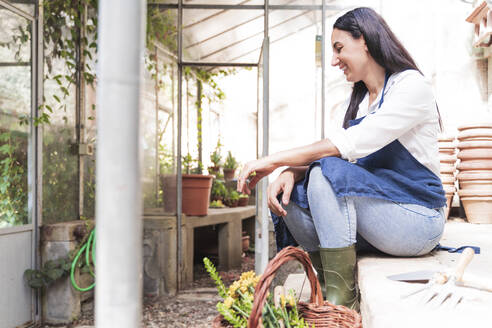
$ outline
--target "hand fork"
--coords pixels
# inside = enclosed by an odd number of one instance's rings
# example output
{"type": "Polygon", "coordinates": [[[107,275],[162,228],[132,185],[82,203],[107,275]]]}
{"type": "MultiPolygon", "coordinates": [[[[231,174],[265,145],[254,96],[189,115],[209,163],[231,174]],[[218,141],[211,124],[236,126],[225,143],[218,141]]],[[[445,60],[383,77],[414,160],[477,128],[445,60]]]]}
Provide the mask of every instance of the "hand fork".
{"type": "Polygon", "coordinates": [[[435,305],[438,307],[445,303],[449,307],[454,308],[461,300],[463,298],[459,292],[456,283],[461,281],[465,268],[473,258],[475,252],[470,248],[466,248],[460,257],[454,273],[448,277],[441,273],[436,275],[423,287],[403,297],[404,298],[426,290],[428,291],[420,298],[420,302],[429,305],[435,305]]]}

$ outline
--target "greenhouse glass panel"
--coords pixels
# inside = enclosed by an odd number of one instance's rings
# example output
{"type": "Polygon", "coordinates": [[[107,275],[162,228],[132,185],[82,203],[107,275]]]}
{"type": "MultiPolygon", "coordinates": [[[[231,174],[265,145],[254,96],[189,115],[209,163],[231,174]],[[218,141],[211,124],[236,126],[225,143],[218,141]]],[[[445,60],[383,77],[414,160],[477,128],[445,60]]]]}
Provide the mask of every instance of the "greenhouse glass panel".
{"type": "Polygon", "coordinates": [[[158,163],[160,187],[158,191],[158,198],[157,203],[158,207],[163,208],[166,214],[176,214],[176,209],[177,195],[176,190],[177,172],[176,168],[177,158],[177,83],[177,65],[173,59],[161,54],[158,58],[158,64],[160,69],[159,80],[158,105],[158,163]]]}
{"type": "Polygon", "coordinates": [[[2,173],[0,181],[0,228],[21,225],[30,223],[30,217],[28,213],[28,197],[29,193],[28,180],[28,150],[30,142],[29,123],[31,111],[31,41],[32,25],[28,20],[11,12],[0,6],[0,169],[2,173]]]}
{"type": "Polygon", "coordinates": [[[153,6],[147,6],[147,47],[153,56],[154,54],[156,46],[163,51],[168,52],[177,57],[177,10],[173,9],[163,9],[153,6]]]}
{"type": "Polygon", "coordinates": [[[283,125],[281,129],[276,126],[272,126],[270,132],[270,153],[308,144],[320,138],[321,64],[320,60],[321,52],[321,11],[274,10],[270,12],[270,76],[270,121],[283,125]],[[291,50],[295,47],[295,51],[291,50]]]}
{"type": "Polygon", "coordinates": [[[16,1],[14,0],[12,1],[6,0],[12,3],[12,5],[13,5],[19,9],[32,16],[36,15],[35,14],[35,10],[36,0],[28,0],[16,1]]]}
{"type": "Polygon", "coordinates": [[[53,45],[48,45],[44,50],[44,67],[45,77],[43,86],[46,112],[50,114],[49,124],[44,124],[43,131],[43,224],[75,220],[79,218],[79,210],[78,206],[79,192],[78,186],[79,182],[78,155],[76,144],[75,116],[76,88],[74,84],[67,81],[73,74],[72,68],[68,66],[65,60],[53,55],[53,45]]]}
{"type": "Polygon", "coordinates": [[[264,19],[263,10],[219,10],[187,9],[183,11],[183,60],[188,61],[211,62],[241,62],[256,63],[258,59],[263,38],[264,19]],[[220,20],[220,24],[216,23],[220,20]]]}

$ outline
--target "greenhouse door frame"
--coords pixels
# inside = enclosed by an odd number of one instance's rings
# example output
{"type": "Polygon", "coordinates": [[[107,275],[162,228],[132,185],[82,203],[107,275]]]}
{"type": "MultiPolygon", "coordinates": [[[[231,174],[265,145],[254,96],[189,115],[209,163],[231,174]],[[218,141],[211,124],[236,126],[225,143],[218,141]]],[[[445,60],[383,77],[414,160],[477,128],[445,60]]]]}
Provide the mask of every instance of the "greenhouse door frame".
{"type": "Polygon", "coordinates": [[[0,310],[7,313],[0,312],[0,327],[19,326],[28,327],[40,321],[40,300],[39,293],[28,286],[24,279],[24,270],[29,269],[35,269],[39,267],[39,232],[41,208],[41,150],[42,145],[41,128],[33,124],[34,120],[38,115],[37,111],[38,105],[42,99],[42,67],[43,59],[42,34],[40,27],[42,23],[42,14],[40,14],[38,0],[34,5],[34,15],[25,12],[6,0],[0,0],[0,4],[6,11],[29,21],[31,25],[31,61],[25,65],[30,65],[31,77],[30,113],[29,134],[27,152],[28,170],[27,174],[28,194],[28,215],[30,219],[28,224],[4,228],[0,229],[0,242],[2,246],[0,259],[6,271],[0,277],[0,289],[6,302],[7,307],[0,310]],[[25,249],[24,257],[20,256],[19,248],[25,249]],[[22,257],[26,263],[29,267],[19,262],[22,257]],[[22,291],[17,290],[23,284],[22,291]],[[8,255],[8,253],[14,254],[14,257],[8,255]],[[1,319],[7,318],[6,323],[1,319]],[[17,283],[17,287],[13,286],[17,283]]]}

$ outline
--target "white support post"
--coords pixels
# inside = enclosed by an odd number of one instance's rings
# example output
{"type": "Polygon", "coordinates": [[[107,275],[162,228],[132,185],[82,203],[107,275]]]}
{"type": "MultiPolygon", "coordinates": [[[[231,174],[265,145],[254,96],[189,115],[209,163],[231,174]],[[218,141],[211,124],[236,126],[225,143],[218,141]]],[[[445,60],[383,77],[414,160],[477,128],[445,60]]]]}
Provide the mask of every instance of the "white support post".
{"type": "Polygon", "coordinates": [[[142,298],[142,240],[140,174],[139,129],[139,102],[141,66],[143,55],[146,2],[129,0],[104,0],[99,2],[99,37],[97,103],[97,129],[98,133],[96,171],[96,221],[97,233],[95,323],[98,328],[134,328],[141,326],[142,298]]]}

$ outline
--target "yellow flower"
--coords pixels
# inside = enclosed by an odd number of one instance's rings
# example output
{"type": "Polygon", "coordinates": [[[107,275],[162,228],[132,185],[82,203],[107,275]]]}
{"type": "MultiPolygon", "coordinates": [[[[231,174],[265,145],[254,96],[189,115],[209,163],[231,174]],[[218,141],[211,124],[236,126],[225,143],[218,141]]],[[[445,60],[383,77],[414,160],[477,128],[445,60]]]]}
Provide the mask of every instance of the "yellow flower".
{"type": "Polygon", "coordinates": [[[280,296],[280,303],[282,307],[285,307],[286,301],[285,296],[286,295],[282,294],[280,296]]]}
{"type": "Polygon", "coordinates": [[[228,308],[230,308],[232,305],[234,301],[234,299],[233,298],[229,296],[230,297],[227,297],[224,301],[224,305],[228,308]]]}
{"type": "Polygon", "coordinates": [[[294,298],[292,294],[291,294],[287,296],[287,301],[289,305],[293,307],[295,304],[296,303],[294,298]]]}

